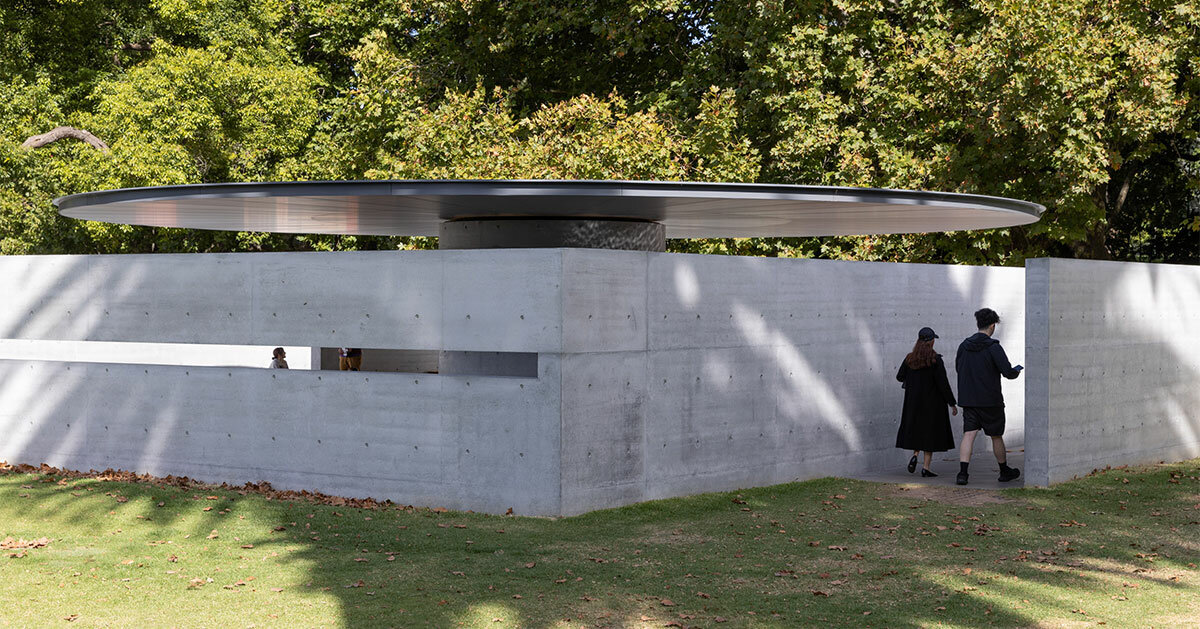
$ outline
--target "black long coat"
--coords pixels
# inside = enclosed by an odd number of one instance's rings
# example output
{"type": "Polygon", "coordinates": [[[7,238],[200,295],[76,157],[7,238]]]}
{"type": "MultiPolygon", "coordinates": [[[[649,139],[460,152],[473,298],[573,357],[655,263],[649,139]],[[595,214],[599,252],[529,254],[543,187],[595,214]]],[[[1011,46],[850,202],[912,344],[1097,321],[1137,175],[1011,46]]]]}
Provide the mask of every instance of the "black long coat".
{"type": "Polygon", "coordinates": [[[949,420],[949,406],[957,403],[949,384],[944,363],[939,354],[932,365],[919,369],[910,369],[907,364],[902,362],[896,377],[904,386],[905,393],[901,421],[896,440],[896,448],[931,452],[947,451],[955,448],[955,444],[949,420]]]}

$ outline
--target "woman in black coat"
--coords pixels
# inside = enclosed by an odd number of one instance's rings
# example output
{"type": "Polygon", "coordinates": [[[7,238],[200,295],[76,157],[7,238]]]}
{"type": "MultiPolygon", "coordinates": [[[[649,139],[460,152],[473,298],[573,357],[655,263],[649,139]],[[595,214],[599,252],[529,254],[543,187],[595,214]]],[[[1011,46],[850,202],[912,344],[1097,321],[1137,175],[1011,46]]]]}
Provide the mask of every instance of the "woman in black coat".
{"type": "Polygon", "coordinates": [[[919,453],[924,452],[922,477],[937,477],[930,469],[933,452],[947,451],[955,447],[947,409],[957,416],[956,400],[950,387],[942,357],[933,350],[934,340],[938,337],[931,328],[925,327],[919,331],[917,342],[902,363],[896,377],[903,385],[905,392],[901,422],[896,439],[896,447],[914,451],[907,468],[910,473],[915,472],[919,453]]]}

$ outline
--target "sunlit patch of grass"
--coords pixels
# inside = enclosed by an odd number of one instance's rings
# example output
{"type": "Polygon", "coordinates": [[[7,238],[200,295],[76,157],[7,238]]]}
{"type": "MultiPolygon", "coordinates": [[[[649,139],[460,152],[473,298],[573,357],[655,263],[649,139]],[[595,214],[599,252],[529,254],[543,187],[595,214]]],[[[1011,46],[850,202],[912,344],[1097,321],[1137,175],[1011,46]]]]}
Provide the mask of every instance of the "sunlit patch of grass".
{"type": "Polygon", "coordinates": [[[488,626],[505,627],[521,626],[524,624],[520,613],[509,605],[500,603],[485,603],[473,605],[457,618],[456,623],[463,626],[478,627],[488,626]]]}

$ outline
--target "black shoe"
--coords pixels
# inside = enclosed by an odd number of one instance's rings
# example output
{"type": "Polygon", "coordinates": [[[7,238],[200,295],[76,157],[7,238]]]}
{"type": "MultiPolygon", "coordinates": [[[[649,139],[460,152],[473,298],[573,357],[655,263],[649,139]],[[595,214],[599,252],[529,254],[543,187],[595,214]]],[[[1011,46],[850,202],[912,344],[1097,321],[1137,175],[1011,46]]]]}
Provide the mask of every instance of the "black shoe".
{"type": "Polygon", "coordinates": [[[921,476],[924,477],[937,477],[938,475],[927,469],[923,468],[922,468],[921,472],[921,476]]]}
{"type": "Polygon", "coordinates": [[[1006,470],[1001,470],[998,480],[1001,482],[1006,482],[1014,480],[1020,476],[1020,469],[1013,467],[1011,467],[1006,470]]]}
{"type": "Polygon", "coordinates": [[[907,469],[909,473],[914,473],[916,469],[918,458],[914,455],[910,460],[907,465],[907,469]]]}
{"type": "Polygon", "coordinates": [[[956,485],[968,485],[968,473],[964,472],[959,472],[956,478],[956,485]]]}

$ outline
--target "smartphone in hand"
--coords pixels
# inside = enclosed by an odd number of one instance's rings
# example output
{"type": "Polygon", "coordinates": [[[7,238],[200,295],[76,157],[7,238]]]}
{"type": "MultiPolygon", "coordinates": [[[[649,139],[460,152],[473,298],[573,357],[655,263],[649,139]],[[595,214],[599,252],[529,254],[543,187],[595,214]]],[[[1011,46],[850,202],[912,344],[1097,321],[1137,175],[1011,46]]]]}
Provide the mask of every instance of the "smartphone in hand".
{"type": "Polygon", "coordinates": [[[1012,368],[1016,371],[1021,371],[1025,368],[1021,365],[1017,365],[1012,368]]]}

